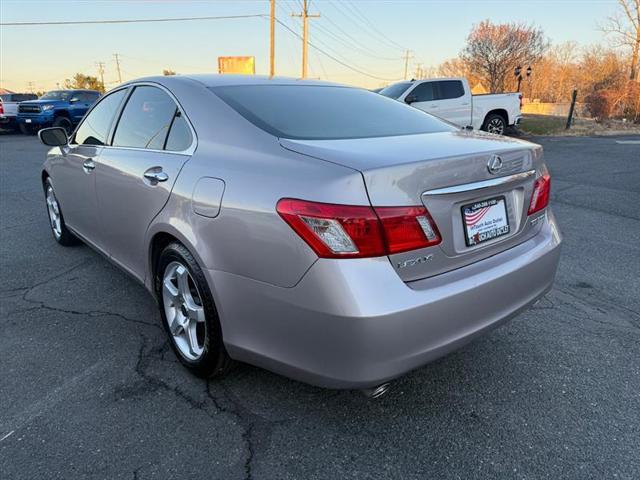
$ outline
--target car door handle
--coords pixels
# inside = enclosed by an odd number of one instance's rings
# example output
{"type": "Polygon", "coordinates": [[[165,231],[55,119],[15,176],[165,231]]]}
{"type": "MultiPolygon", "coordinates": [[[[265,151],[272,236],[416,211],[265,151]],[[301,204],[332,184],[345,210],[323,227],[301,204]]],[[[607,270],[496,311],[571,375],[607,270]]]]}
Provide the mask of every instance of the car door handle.
{"type": "Polygon", "coordinates": [[[152,182],[163,182],[168,181],[169,177],[165,172],[161,171],[148,171],[144,173],[144,177],[152,182]]]}
{"type": "Polygon", "coordinates": [[[88,159],[83,162],[83,168],[86,173],[89,173],[94,170],[96,166],[93,160],[94,159],[88,159]]]}

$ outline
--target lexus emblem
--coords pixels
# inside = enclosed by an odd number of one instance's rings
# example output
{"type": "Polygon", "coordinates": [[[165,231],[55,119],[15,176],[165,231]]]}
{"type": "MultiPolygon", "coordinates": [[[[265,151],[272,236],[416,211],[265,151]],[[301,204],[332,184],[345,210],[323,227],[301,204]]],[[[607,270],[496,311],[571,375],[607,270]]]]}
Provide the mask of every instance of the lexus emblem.
{"type": "Polygon", "coordinates": [[[503,162],[500,156],[496,155],[492,155],[489,159],[487,165],[488,171],[492,174],[496,174],[502,169],[503,163],[503,162]]]}

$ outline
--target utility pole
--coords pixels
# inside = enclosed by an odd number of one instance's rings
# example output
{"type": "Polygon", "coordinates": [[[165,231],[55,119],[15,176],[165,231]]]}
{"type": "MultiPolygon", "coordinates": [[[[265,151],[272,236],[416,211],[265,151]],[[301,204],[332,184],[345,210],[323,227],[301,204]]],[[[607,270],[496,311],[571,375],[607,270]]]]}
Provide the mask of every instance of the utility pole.
{"type": "Polygon", "coordinates": [[[29,81],[28,84],[28,86],[30,93],[34,93],[34,83],[33,81],[29,81]]]}
{"type": "Polygon", "coordinates": [[[270,75],[272,78],[275,74],[275,13],[276,7],[275,0],[270,0],[270,75]]]}
{"type": "Polygon", "coordinates": [[[402,58],[405,60],[404,71],[404,80],[407,80],[408,68],[408,63],[411,58],[413,58],[410,50],[406,50],[405,54],[402,58]]]}
{"type": "Polygon", "coordinates": [[[303,20],[302,59],[302,79],[307,78],[308,54],[308,18],[317,18],[321,16],[319,14],[309,15],[308,12],[308,4],[307,0],[303,0],[303,12],[300,14],[292,14],[293,17],[301,17],[303,20]]]}
{"type": "Polygon", "coordinates": [[[115,59],[118,77],[118,83],[122,83],[122,79],[121,74],[119,59],[119,55],[118,53],[114,53],[113,55],[115,59]]]}
{"type": "Polygon", "coordinates": [[[96,66],[98,67],[98,71],[100,78],[103,91],[105,89],[104,78],[104,71],[105,63],[103,62],[96,62],[96,66]]]}
{"type": "Polygon", "coordinates": [[[423,79],[424,77],[423,63],[418,63],[416,67],[416,71],[415,73],[416,79],[423,79]]]}

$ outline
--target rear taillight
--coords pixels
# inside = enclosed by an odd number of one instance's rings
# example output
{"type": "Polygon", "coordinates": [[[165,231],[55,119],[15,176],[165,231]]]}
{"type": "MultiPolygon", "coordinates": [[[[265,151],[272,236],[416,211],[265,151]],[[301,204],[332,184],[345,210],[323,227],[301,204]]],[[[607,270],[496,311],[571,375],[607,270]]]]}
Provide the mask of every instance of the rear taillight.
{"type": "Polygon", "coordinates": [[[545,173],[535,180],[533,192],[532,194],[528,211],[528,215],[531,215],[543,209],[549,205],[551,180],[549,173],[545,173]]]}
{"type": "Polygon", "coordinates": [[[2,103],[0,103],[0,114],[4,114],[4,111],[2,103]]]}
{"type": "Polygon", "coordinates": [[[286,222],[305,240],[318,256],[325,258],[357,258],[382,256],[430,246],[440,243],[441,239],[436,226],[426,208],[420,206],[410,207],[383,207],[353,206],[319,203],[293,199],[281,199],[277,205],[277,211],[286,222]]]}
{"type": "Polygon", "coordinates": [[[425,207],[418,206],[414,207],[379,207],[374,209],[381,222],[388,254],[392,254],[426,247],[436,245],[440,243],[441,239],[435,223],[425,207]]]}

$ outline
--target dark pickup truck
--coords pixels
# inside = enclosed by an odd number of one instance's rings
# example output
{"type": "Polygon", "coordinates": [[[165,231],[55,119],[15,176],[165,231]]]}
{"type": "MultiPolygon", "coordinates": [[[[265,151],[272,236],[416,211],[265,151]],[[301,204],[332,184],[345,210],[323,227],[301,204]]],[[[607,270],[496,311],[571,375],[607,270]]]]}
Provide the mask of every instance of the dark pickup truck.
{"type": "Polygon", "coordinates": [[[34,133],[39,129],[51,126],[63,127],[70,134],[74,128],[93,104],[97,101],[101,94],[97,91],[91,90],[59,90],[46,93],[37,100],[22,102],[18,105],[17,121],[21,131],[25,133],[34,133]]]}

